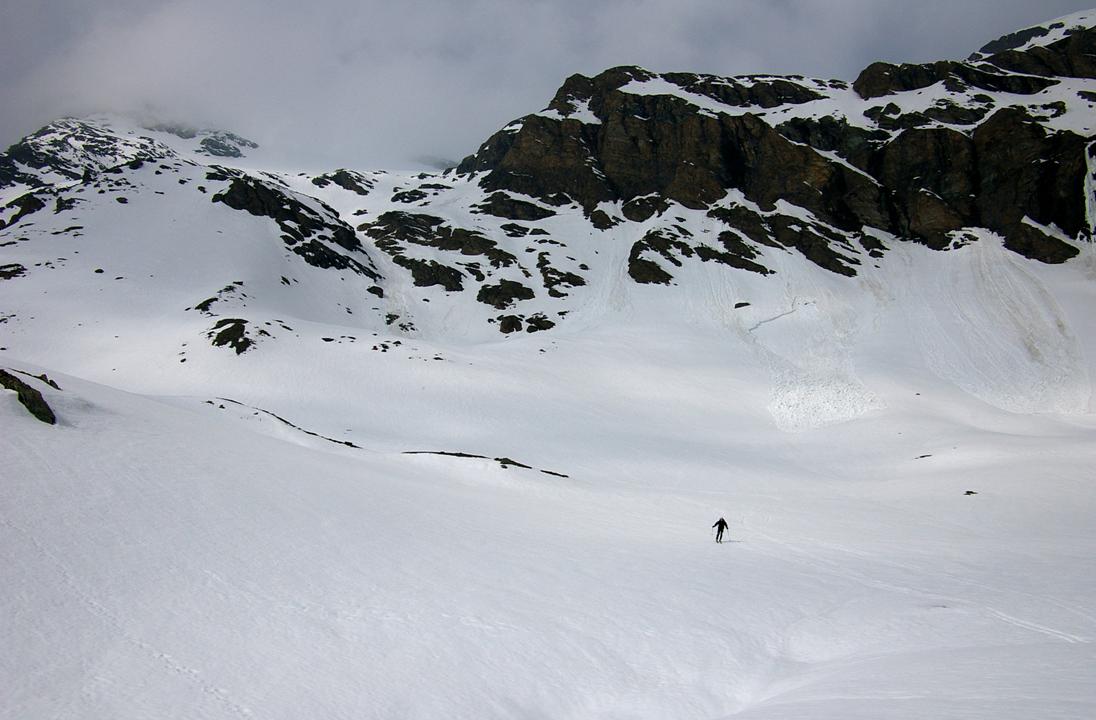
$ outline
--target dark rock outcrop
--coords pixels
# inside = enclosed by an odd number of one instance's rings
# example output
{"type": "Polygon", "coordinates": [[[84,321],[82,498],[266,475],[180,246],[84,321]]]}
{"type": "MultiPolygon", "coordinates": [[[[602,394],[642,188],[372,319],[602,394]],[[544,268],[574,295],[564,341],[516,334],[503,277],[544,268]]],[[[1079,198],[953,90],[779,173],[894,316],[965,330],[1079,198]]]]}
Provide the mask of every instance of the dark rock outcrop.
{"type": "MultiPolygon", "coordinates": [[[[615,202],[625,221],[644,223],[661,216],[675,204],[694,209],[729,211],[720,201],[733,190],[762,213],[741,208],[723,217],[729,228],[755,243],[796,249],[818,264],[839,274],[854,275],[863,249],[876,257],[885,251],[865,230],[873,228],[941,250],[954,246],[954,233],[968,227],[983,227],[1006,237],[1006,246],[1040,261],[1056,262],[1077,252],[1071,245],[1038,229],[1056,227],[1072,238],[1087,237],[1085,183],[1087,138],[1068,130],[1051,130],[1044,121],[1067,112],[1066,104],[1031,101],[1026,108],[1002,106],[987,92],[1027,98],[1059,83],[1059,77],[1096,77],[1096,29],[1078,28],[1058,41],[1020,51],[1014,49],[1043,32],[1033,30],[989,46],[971,60],[897,65],[876,62],[863,71],[851,87],[864,101],[940,85],[952,95],[912,113],[891,102],[865,103],[863,128],[842,117],[793,117],[774,126],[760,116],[731,109],[790,107],[823,98],[828,87],[844,91],[845,85],[789,78],[727,78],[677,73],[657,75],[637,67],[616,67],[594,77],[571,76],[544,111],[508,125],[462,162],[458,171],[478,174],[480,185],[502,200],[507,190],[535,198],[566,197],[579,204],[598,230],[620,223],[598,205],[615,202]],[[729,108],[725,113],[704,109],[709,99],[729,108]],[[801,209],[793,213],[777,212],[780,202],[801,209]]],[[[676,254],[661,251],[650,236],[634,244],[628,271],[638,282],[667,283],[676,254]]],[[[740,250],[683,242],[704,261],[719,260],[744,269],[765,271],[740,250]]]]}
{"type": "MultiPolygon", "coordinates": [[[[207,337],[211,340],[213,345],[217,347],[228,347],[234,350],[237,355],[242,354],[255,346],[256,341],[248,331],[249,321],[239,318],[225,318],[217,321],[207,333],[207,337]]],[[[259,328],[252,333],[256,336],[271,336],[266,330],[259,328]]]]}
{"type": "Polygon", "coordinates": [[[425,261],[400,255],[393,255],[393,261],[411,272],[414,284],[419,287],[442,286],[446,291],[455,292],[463,289],[462,280],[464,276],[460,271],[432,260],[425,261]]]}
{"type": "Polygon", "coordinates": [[[344,169],[339,169],[334,172],[312,178],[311,183],[318,187],[323,188],[333,183],[338,186],[362,196],[366,196],[375,185],[373,181],[358,173],[344,169]]]}
{"type": "Polygon", "coordinates": [[[922,89],[943,82],[955,88],[972,87],[990,91],[1029,95],[1040,92],[1057,83],[1053,79],[1002,72],[994,68],[986,68],[955,61],[940,61],[926,64],[904,64],[898,65],[882,62],[873,63],[863,70],[853,84],[853,88],[862,99],[871,99],[896,93],[922,89]]]}
{"type": "Polygon", "coordinates": [[[212,201],[258,216],[271,218],[282,231],[282,239],[289,248],[311,265],[323,268],[349,269],[358,274],[377,280],[381,277],[372,264],[354,230],[340,219],[334,210],[319,202],[320,210],[315,209],[298,197],[287,191],[242,172],[222,168],[207,173],[207,180],[228,181],[228,188],[213,195],[212,201]]]}
{"type": "Polygon", "coordinates": [[[515,332],[520,332],[522,328],[522,320],[520,317],[513,315],[503,315],[498,318],[499,324],[499,330],[504,334],[509,334],[515,332]]]}
{"type": "Polygon", "coordinates": [[[206,135],[199,143],[199,153],[217,157],[239,158],[243,157],[245,149],[254,149],[258,147],[257,143],[229,132],[213,131],[206,135]]]}
{"type": "Polygon", "coordinates": [[[980,224],[1000,232],[1007,237],[1026,216],[1043,225],[1056,225],[1069,235],[1074,236],[1086,229],[1086,210],[1083,193],[1087,165],[1085,156],[1088,140],[1070,132],[1051,133],[1021,110],[1003,108],[974,131],[973,142],[978,159],[976,201],[980,224]]]}
{"type": "Polygon", "coordinates": [[[538,252],[537,267],[541,274],[543,284],[551,297],[566,297],[568,293],[562,292],[559,288],[571,288],[583,286],[587,283],[582,277],[572,272],[560,270],[551,265],[551,259],[548,252],[538,252]]]}
{"type": "MultiPolygon", "coordinates": [[[[748,199],[770,209],[778,199],[799,205],[838,227],[856,229],[865,224],[884,226],[887,220],[879,184],[846,166],[829,161],[810,148],[790,141],[762,120],[749,114],[739,116],[702,114],[686,100],[670,95],[639,95],[613,90],[597,100],[603,122],[594,125],[529,115],[517,131],[504,130],[486,144],[481,157],[467,160],[461,167],[486,172],[480,184],[489,189],[507,189],[536,197],[561,193],[575,199],[590,213],[603,201],[623,201],[625,216],[635,221],[646,220],[671,200],[689,208],[703,209],[724,196],[728,188],[742,189],[748,199]]],[[[596,85],[605,83],[601,76],[592,80],[596,85]]]]}
{"type": "Polygon", "coordinates": [[[844,119],[825,116],[816,119],[798,118],[787,121],[777,126],[777,130],[791,141],[810,146],[818,150],[836,153],[861,170],[866,170],[875,151],[890,138],[889,134],[881,130],[872,131],[851,125],[844,119]]]}
{"type": "Polygon", "coordinates": [[[555,322],[549,319],[542,313],[536,313],[526,319],[526,332],[531,333],[550,329],[555,326],[555,322]]]}
{"type": "Polygon", "coordinates": [[[1080,252],[1077,248],[1034,227],[1023,222],[1013,227],[1006,237],[1005,247],[1030,259],[1034,259],[1046,263],[1055,264],[1064,262],[1076,256],[1080,252]]]}
{"type": "Polygon", "coordinates": [[[514,220],[531,221],[540,220],[555,215],[555,212],[532,203],[514,198],[504,192],[497,192],[475,207],[480,211],[498,217],[514,220]]]}
{"type": "Polygon", "coordinates": [[[509,280],[502,280],[496,285],[483,285],[476,296],[478,301],[492,306],[498,309],[505,309],[511,306],[515,301],[531,299],[536,296],[533,290],[518,282],[509,280]]]}
{"type": "Polygon", "coordinates": [[[20,403],[26,408],[29,413],[42,422],[51,425],[56,424],[56,417],[52,409],[45,400],[40,391],[32,387],[14,375],[4,370],[0,370],[0,386],[16,392],[20,403]]]}
{"type": "Polygon", "coordinates": [[[458,252],[463,256],[484,256],[494,268],[506,267],[518,262],[516,257],[498,247],[497,243],[479,232],[446,225],[441,218],[430,215],[397,211],[384,212],[375,222],[362,225],[358,227],[374,240],[377,247],[391,256],[399,255],[410,244],[458,252]]]}
{"type": "Polygon", "coordinates": [[[1054,23],[1044,27],[1036,27],[1010,34],[989,43],[971,57],[1010,72],[1051,77],[1096,78],[1096,34],[1085,28],[1066,29],[1062,23],[1054,23]],[[1054,30],[1065,30],[1065,37],[1055,42],[1035,46],[1023,51],[1018,50],[1030,41],[1047,36],[1054,30]]]}
{"type": "Polygon", "coordinates": [[[9,202],[3,209],[13,211],[6,223],[0,218],[0,229],[13,226],[25,217],[45,208],[47,204],[44,197],[48,197],[48,190],[45,189],[24,194],[9,202]]]}
{"type": "Polygon", "coordinates": [[[26,272],[26,267],[18,263],[10,263],[6,264],[0,265],[0,280],[7,280],[23,276],[26,272]]]}

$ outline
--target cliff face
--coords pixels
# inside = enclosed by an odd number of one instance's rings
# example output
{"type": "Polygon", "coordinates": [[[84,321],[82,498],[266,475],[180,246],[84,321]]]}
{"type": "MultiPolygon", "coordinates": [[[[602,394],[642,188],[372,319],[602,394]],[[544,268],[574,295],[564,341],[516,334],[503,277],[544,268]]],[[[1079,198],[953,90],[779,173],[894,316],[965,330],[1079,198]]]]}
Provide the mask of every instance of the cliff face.
{"type": "MultiPolygon", "coordinates": [[[[851,84],[794,77],[720,77],[677,73],[657,75],[636,67],[613,68],[592,78],[577,75],[569,78],[546,109],[505,127],[458,167],[459,172],[476,174],[485,189],[526,194],[555,204],[574,200],[593,220],[643,221],[672,201],[693,209],[710,209],[736,190],[745,202],[728,225],[732,231],[759,224],[775,242],[772,213],[780,201],[803,210],[822,223],[862,241],[872,228],[938,249],[949,248],[962,228],[984,227],[1005,237],[1009,248],[1042,262],[1061,262],[1077,254],[1072,242],[1091,236],[1086,187],[1096,94],[1091,82],[1096,71],[1096,30],[1063,22],[996,40],[964,63],[948,61],[919,65],[872,64],[851,84]]],[[[809,240],[828,243],[824,233],[808,230],[809,240]]]]}

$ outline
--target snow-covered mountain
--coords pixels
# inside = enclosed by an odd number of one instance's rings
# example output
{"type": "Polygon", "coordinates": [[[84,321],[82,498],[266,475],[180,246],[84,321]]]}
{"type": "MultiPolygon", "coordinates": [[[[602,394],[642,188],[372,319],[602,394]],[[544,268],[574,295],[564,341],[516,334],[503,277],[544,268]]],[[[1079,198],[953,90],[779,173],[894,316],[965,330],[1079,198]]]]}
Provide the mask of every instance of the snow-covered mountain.
{"type": "Polygon", "coordinates": [[[623,67],[568,79],[545,109],[509,123],[455,168],[435,174],[339,169],[318,175],[271,167],[257,144],[230,132],[101,116],[58,120],[0,154],[0,369],[3,464],[0,468],[0,605],[3,609],[0,717],[730,717],[1086,717],[1096,711],[1093,494],[1096,354],[1093,141],[1096,136],[1096,12],[1081,13],[1000,38],[962,62],[870,66],[853,82],[775,76],[721,77],[623,67]],[[722,513],[736,542],[716,547],[705,533],[722,513]]]}
{"type": "MultiPolygon", "coordinates": [[[[767,276],[797,255],[841,276],[867,275],[895,245],[912,241],[940,250],[966,245],[987,232],[1001,236],[1006,248],[1042,262],[1061,263],[1077,255],[1093,236],[1091,145],[1096,86],[1088,59],[1095,43],[1086,12],[1059,21],[1042,35],[1030,30],[992,43],[966,61],[910,66],[872,65],[853,83],[792,77],[721,77],[617,68],[593,78],[570,77],[546,109],[511,123],[452,171],[440,174],[359,173],[345,170],[317,177],[256,171],[244,156],[255,144],[230,133],[157,126],[150,130],[107,118],[58,121],[14,146],[0,159],[6,236],[27,238],[28,261],[61,263],[33,250],[35,234],[121,235],[186,233],[188,260],[197,254],[223,267],[215,249],[194,250],[225,232],[254,238],[270,253],[293,253],[308,266],[356,275],[334,305],[360,317],[353,325],[383,330],[378,318],[417,336],[489,339],[491,331],[547,330],[592,307],[623,264],[634,282],[671,285],[682,266],[725,265],[733,283],[750,283],[741,270],[767,276]],[[254,216],[248,222],[205,206],[211,202],[254,216]],[[235,157],[235,171],[220,169],[235,157]]],[[[191,260],[171,267],[191,266],[206,282],[188,278],[179,285],[197,296],[182,307],[198,305],[239,281],[251,300],[245,335],[253,344],[278,315],[314,314],[312,303],[297,303],[293,265],[273,258],[247,263],[253,278],[220,277],[191,260]]],[[[12,272],[30,279],[22,253],[10,251],[12,272]]],[[[206,313],[221,321],[232,304],[221,298],[206,313]]],[[[91,252],[116,253],[99,241],[80,240],[91,252]]],[[[314,274],[319,285],[330,286],[328,275],[314,274]]]]}

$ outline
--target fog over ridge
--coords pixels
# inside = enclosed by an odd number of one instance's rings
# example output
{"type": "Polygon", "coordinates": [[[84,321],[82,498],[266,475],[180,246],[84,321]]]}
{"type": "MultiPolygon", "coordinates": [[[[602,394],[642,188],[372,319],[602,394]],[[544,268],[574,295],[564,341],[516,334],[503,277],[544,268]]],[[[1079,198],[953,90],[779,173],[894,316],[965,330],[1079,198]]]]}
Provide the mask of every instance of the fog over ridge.
{"type": "Polygon", "coordinates": [[[141,113],[169,121],[224,127],[285,150],[286,159],[318,167],[408,167],[425,164],[428,158],[458,160],[512,118],[543,108],[561,82],[572,73],[594,74],[614,65],[637,64],[658,71],[692,71],[729,75],[753,73],[801,74],[852,79],[864,66],[877,59],[899,62],[963,57],[1003,33],[1086,8],[1085,1],[1049,0],[1036,4],[1023,0],[928,0],[915,6],[895,0],[611,0],[595,3],[576,0],[405,0],[401,2],[322,0],[307,4],[285,0],[214,2],[210,0],[47,0],[31,3],[8,3],[0,12],[0,80],[6,96],[0,107],[0,145],[5,146],[57,116],[102,111],[141,113]]]}

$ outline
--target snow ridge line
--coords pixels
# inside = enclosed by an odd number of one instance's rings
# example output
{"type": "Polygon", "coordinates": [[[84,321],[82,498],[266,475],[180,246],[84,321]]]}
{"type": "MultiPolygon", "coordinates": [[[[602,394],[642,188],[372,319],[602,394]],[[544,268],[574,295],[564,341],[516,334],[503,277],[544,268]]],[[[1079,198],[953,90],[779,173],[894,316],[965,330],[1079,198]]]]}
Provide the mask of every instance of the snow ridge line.
{"type": "MultiPolygon", "coordinates": [[[[962,603],[973,609],[980,610],[1001,621],[1019,628],[1043,634],[1071,644],[1081,643],[1086,644],[1091,642],[1090,638],[1055,629],[1041,624],[1015,617],[989,606],[960,600],[954,596],[910,586],[900,585],[870,577],[850,569],[841,567],[836,563],[793,543],[783,541],[764,533],[756,533],[758,537],[788,551],[793,555],[804,559],[811,565],[837,577],[843,577],[866,586],[895,592],[908,595],[939,599],[954,603],[962,603]]],[[[890,564],[893,568],[909,570],[910,567],[899,564],[890,564]]],[[[968,584],[989,589],[989,586],[963,581],[968,584]]],[[[1082,616],[1091,619],[1087,614],[1077,612],[1082,616]]],[[[1059,603],[1054,604],[1071,609],[1059,603]]]]}
{"type": "Polygon", "coordinates": [[[227,402],[265,414],[293,429],[308,435],[339,445],[345,446],[356,449],[362,449],[361,447],[349,441],[343,441],[331,438],[315,432],[300,427],[272,412],[255,406],[251,406],[229,398],[221,397],[215,399],[225,402],[227,402]]]}

